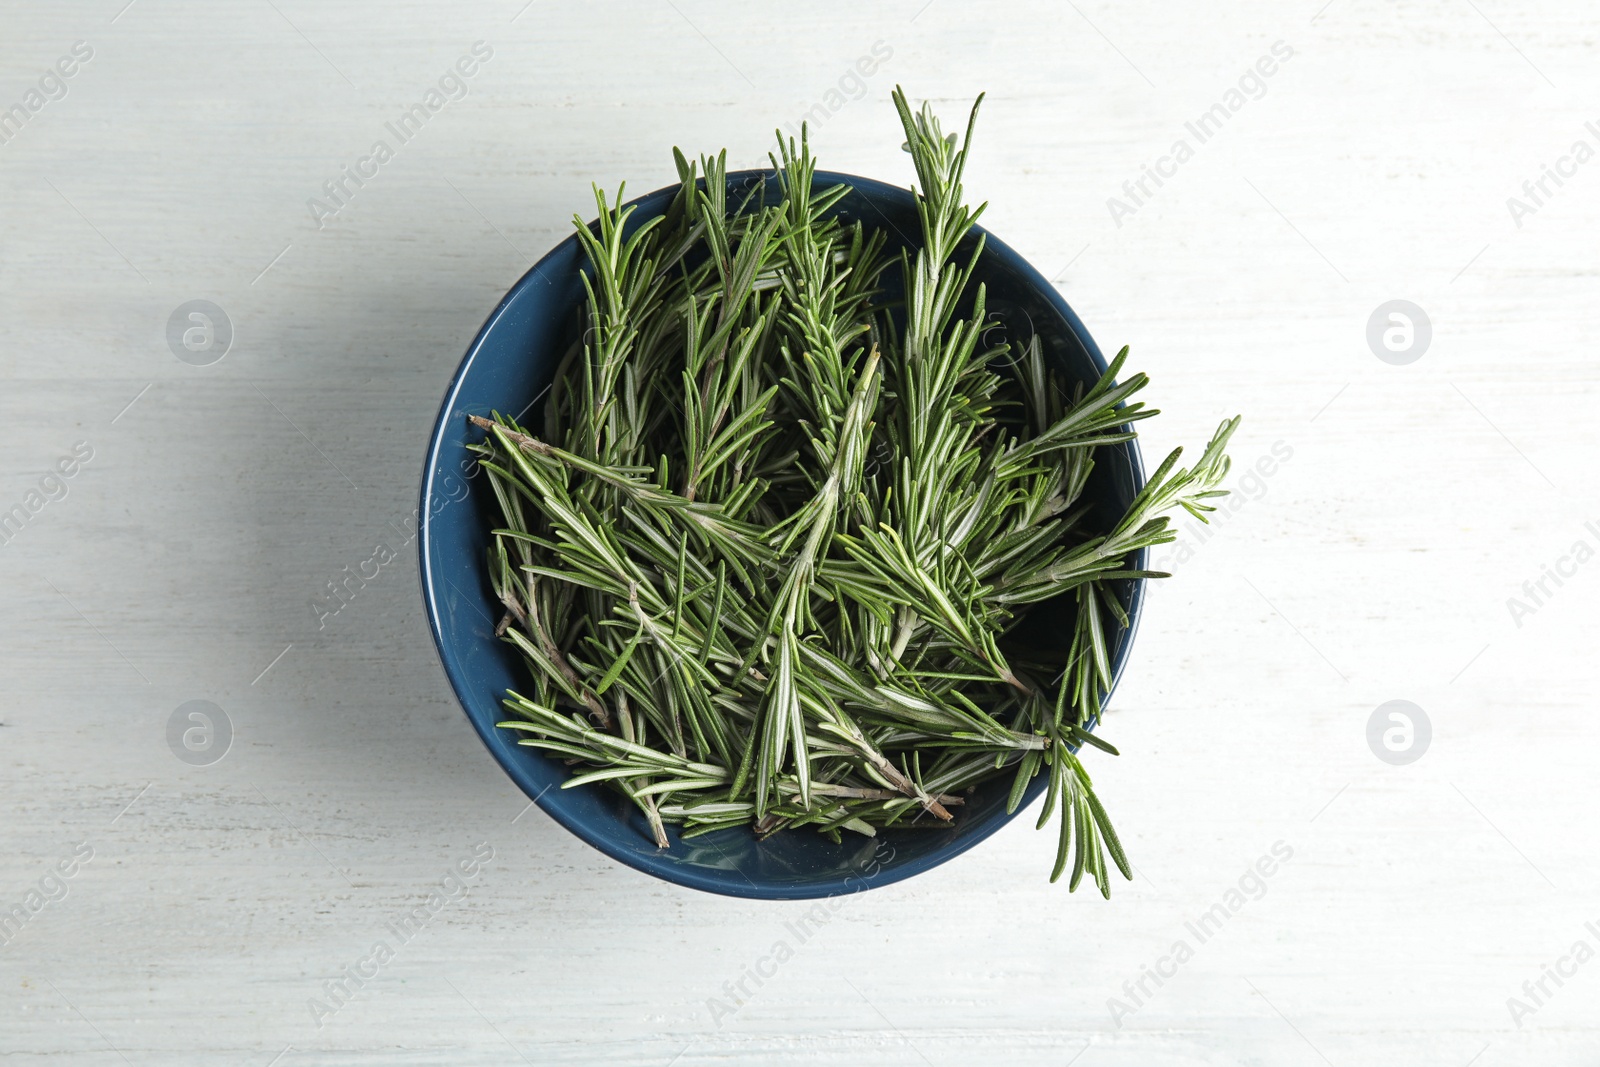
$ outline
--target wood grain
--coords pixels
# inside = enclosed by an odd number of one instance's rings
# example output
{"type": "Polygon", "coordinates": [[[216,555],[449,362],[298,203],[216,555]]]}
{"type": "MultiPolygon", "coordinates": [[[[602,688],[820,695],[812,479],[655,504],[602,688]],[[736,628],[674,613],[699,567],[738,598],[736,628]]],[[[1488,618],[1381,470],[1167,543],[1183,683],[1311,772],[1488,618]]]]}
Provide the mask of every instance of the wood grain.
{"type": "Polygon", "coordinates": [[[1591,4],[1502,0],[1277,4],[819,3],[802,8],[673,2],[245,3],[117,1],[6,7],[0,109],[20,100],[77,40],[95,53],[0,151],[0,513],[20,503],[79,441],[94,455],[2,548],[4,687],[0,702],[0,907],[23,902],[81,844],[93,853],[0,948],[0,1051],[16,1064],[861,1064],[1593,1064],[1600,1053],[1600,962],[1584,963],[1518,1024],[1506,1003],[1600,926],[1594,564],[1578,567],[1517,625],[1506,605],[1600,521],[1595,490],[1600,160],[1579,167],[1518,227],[1506,204],[1600,122],[1600,23],[1591,4]],[[410,547],[402,546],[429,428],[450,372],[496,298],[591,205],[590,182],[643,192],[670,179],[673,143],[755,166],[778,128],[816,107],[878,42],[892,54],[815,132],[824,166],[910,182],[887,96],[896,81],[954,114],[988,91],[970,190],[992,204],[985,221],[1058,282],[1105,348],[1130,344],[1164,416],[1144,426],[1148,459],[1242,411],[1235,462],[1290,451],[1153,595],[1106,733],[1125,755],[1090,763],[1141,876],[1105,903],[1045,883],[1052,843],[1022,818],[982,848],[911,882],[847,900],[803,945],[787,930],[808,906],[722,900],[657,883],[605,859],[525,805],[455,707],[424,627],[410,547]],[[307,204],[479,40],[494,55],[320,230],[307,204]],[[1280,40],[1293,57],[1119,227],[1107,206],[1280,40]],[[309,1003],[482,842],[495,856],[332,1015],[318,1020],[309,1003]],[[186,766],[167,748],[168,717],[188,700],[213,701],[232,720],[232,748],[212,766],[186,766]],[[168,350],[167,317],[194,298],[223,306],[236,336],[220,362],[193,367],[168,350]],[[1364,338],[1371,311],[1400,297],[1426,309],[1432,347],[1409,367],[1380,362],[1364,338]],[[1393,698],[1425,708],[1434,739],[1417,763],[1388,766],[1367,748],[1368,717],[1393,698]],[[1294,853],[1203,945],[1187,929],[1280,840],[1294,853]],[[402,553],[320,629],[313,601],[382,542],[402,553]],[[795,953],[730,1016],[710,1005],[783,938],[795,953]],[[1182,939],[1193,954],[1118,1021],[1110,1005],[1182,939]]]}

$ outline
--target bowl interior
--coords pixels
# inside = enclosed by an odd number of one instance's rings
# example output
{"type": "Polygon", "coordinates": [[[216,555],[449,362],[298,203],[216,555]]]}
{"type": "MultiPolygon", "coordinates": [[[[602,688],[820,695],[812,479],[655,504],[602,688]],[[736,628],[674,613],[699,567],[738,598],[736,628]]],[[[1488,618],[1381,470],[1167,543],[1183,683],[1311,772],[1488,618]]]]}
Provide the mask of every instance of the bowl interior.
{"type": "MultiPolygon", "coordinates": [[[[419,539],[422,586],[429,622],[447,675],[470,721],[505,772],[553,818],[590,844],[625,864],[683,886],[737,896],[774,899],[813,898],[881,886],[922,872],[974,846],[1004,825],[1009,775],[981,786],[960,810],[953,828],[919,826],[883,831],[874,840],[846,834],[843,846],[807,829],[759,840],[742,827],[681,840],[670,826],[671,848],[657,850],[642,817],[629,801],[599,785],[561,789],[571,772],[558,761],[515,743],[516,735],[494,726],[505,717],[500,701],[507,688],[525,689],[525,666],[514,649],[495,637],[485,551],[495,519],[492,494],[477,477],[467,443],[482,436],[466,424],[468,414],[529,412],[549,388],[556,364],[580,328],[582,252],[570,236],[520,279],[482,326],[449,388],[433,433],[423,480],[419,539]]],[[[990,235],[975,278],[987,285],[991,310],[1013,345],[1039,334],[1045,351],[1068,381],[1091,383],[1104,371],[1106,361],[1082,324],[1054,287],[1010,248],[990,235]]],[[[852,188],[836,212],[887,232],[891,249],[909,244],[920,227],[910,191],[852,175],[818,171],[816,188],[842,183],[852,188]]],[[[1085,498],[1096,503],[1090,523],[1109,527],[1143,485],[1143,474],[1136,442],[1100,448],[1085,498]]],[[[1114,680],[1125,665],[1142,601],[1142,581],[1127,581],[1118,592],[1131,621],[1112,636],[1114,680]]],[[[1035,638],[1070,640],[1070,620],[1038,605],[1028,623],[1035,638]]],[[[675,191],[673,186],[638,198],[630,226],[664,212],[675,191]]],[[[756,189],[771,171],[730,173],[730,193],[756,189]]],[[[1043,775],[1034,778],[1023,808],[1045,789],[1043,775]]]]}

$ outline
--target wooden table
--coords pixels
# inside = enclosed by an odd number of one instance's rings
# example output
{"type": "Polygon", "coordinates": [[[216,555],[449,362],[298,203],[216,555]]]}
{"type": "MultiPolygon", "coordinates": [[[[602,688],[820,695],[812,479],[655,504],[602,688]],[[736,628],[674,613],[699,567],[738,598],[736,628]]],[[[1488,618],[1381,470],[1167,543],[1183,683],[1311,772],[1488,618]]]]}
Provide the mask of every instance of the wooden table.
{"type": "Polygon", "coordinates": [[[1595,597],[1600,588],[1595,339],[1600,333],[1600,23],[1592,4],[1468,2],[1282,4],[826,3],[797,9],[684,0],[627,4],[190,2],[12,4],[1,18],[0,145],[0,513],[5,679],[0,732],[0,1049],[7,1064],[838,1064],[1037,1065],[1593,1064],[1600,1048],[1600,972],[1595,597]],[[439,667],[422,618],[410,531],[424,443],[449,374],[487,311],[534,259],[593,211],[590,183],[642,192],[670,181],[672,144],[759,165],[777,128],[809,118],[824,167],[910,182],[888,95],[898,81],[954,121],[987,89],[969,190],[992,203],[984,221],[1058,282],[1105,348],[1130,344],[1164,416],[1143,426],[1149,460],[1239,411],[1234,509],[1171,553],[1176,576],[1154,591],[1106,733],[1124,756],[1089,760],[1140,875],[1107,902],[1046,884],[1053,842],[1023,817],[982,848],[913,881],[846,900],[803,945],[787,930],[810,906],[709,898],[618,867],[527,806],[466,725],[439,667]],[[1394,699],[1423,710],[1432,740],[1413,763],[1380,760],[1387,710],[1369,747],[1369,720],[1394,699]],[[1432,338],[1415,356],[1420,318],[1368,320],[1395,299],[1422,309],[1432,338]],[[794,953],[758,985],[743,976],[786,938],[794,953]],[[336,615],[325,591],[366,568],[336,615]],[[458,860],[475,872],[428,905],[458,860]]]}

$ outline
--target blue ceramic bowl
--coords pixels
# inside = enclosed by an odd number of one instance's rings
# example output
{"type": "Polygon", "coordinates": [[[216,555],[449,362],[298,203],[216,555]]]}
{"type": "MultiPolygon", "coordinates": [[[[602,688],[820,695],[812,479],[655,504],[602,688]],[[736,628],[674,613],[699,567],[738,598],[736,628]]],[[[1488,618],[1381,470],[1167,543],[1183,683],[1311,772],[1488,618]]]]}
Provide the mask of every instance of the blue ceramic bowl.
{"type": "MultiPolygon", "coordinates": [[[[446,673],[470,721],[503,770],[558,823],[612,858],[656,877],[695,889],[741,897],[772,899],[812,899],[886,885],[926,871],[981,843],[1010,820],[1004,808],[1011,778],[1008,774],[979,788],[959,810],[953,828],[908,828],[883,831],[873,840],[846,834],[842,845],[805,829],[758,840],[746,829],[723,830],[682,841],[669,826],[670,848],[657,850],[642,817],[630,802],[600,785],[561,789],[571,772],[561,762],[516,743],[517,735],[494,726],[505,717],[500,701],[508,689],[526,690],[526,668],[515,650],[496,638],[485,551],[494,518],[492,494],[473,477],[473,457],[465,446],[483,435],[467,425],[468,414],[521,413],[549,387],[557,361],[580,331],[582,251],[569,236],[516,283],[481,328],[451,382],[430,441],[421,493],[419,542],[422,589],[430,626],[446,673]]],[[[1013,343],[1026,342],[1032,330],[1068,381],[1091,383],[1105,371],[1105,360],[1083,324],[1052,285],[1007,245],[990,235],[975,278],[987,284],[990,304],[1013,343]]],[[[852,189],[836,212],[886,230],[891,248],[909,243],[920,227],[910,191],[853,175],[817,172],[817,188],[843,183],[852,189]]],[[[1130,442],[1102,448],[1085,496],[1099,511],[1089,519],[1109,528],[1144,483],[1138,447],[1130,442]]],[[[1120,591],[1131,623],[1113,637],[1114,680],[1124,669],[1142,604],[1142,581],[1128,581],[1120,591]]],[[[1070,617],[1053,618],[1048,605],[1040,605],[1028,623],[1048,640],[1070,640],[1070,617]]],[[[671,186],[637,199],[632,226],[664,212],[675,191],[671,186]]],[[[744,171],[727,176],[733,191],[754,190],[770,171],[744,171]]],[[[1045,877],[1054,843],[1053,834],[1040,833],[1039,877],[1045,877]]],[[[1031,783],[1024,807],[1044,791],[1047,775],[1031,783]]]]}

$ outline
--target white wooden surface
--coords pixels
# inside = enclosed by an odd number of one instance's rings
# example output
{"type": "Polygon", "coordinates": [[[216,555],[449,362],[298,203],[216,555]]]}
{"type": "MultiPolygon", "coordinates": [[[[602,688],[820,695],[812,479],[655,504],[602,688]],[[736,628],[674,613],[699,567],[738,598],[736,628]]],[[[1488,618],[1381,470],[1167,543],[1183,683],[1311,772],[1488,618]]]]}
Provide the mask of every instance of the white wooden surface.
{"type": "Polygon", "coordinates": [[[1588,3],[1445,0],[1192,4],[878,2],[745,6],[697,0],[560,4],[155,0],[27,5],[11,0],[0,17],[0,107],[10,107],[78,40],[94,54],[0,151],[0,511],[20,503],[79,441],[94,454],[0,551],[4,585],[0,901],[7,910],[42,884],[53,894],[0,948],[0,1049],[7,1064],[908,1064],[1109,1065],[1592,1064],[1600,1060],[1600,963],[1569,956],[1578,940],[1600,949],[1595,621],[1600,565],[1584,564],[1517,626],[1506,601],[1594,532],[1600,161],[1585,162],[1518,227],[1506,204],[1600,121],[1600,14],[1588,3]],[[427,433],[449,373],[496,298],[591,205],[590,182],[645,191],[669,180],[672,144],[759,163],[775,128],[822,102],[877,44],[891,55],[815,132],[825,166],[909,182],[887,94],[897,80],[954,116],[988,90],[971,190],[993,203],[986,221],[1060,284],[1105,347],[1130,343],[1165,415],[1147,427],[1147,456],[1202,439],[1222,416],[1244,412],[1236,460],[1293,452],[1153,597],[1108,731],[1125,755],[1092,763],[1141,875],[1107,903],[1045,883],[1052,842],[1022,818],[983,848],[914,881],[850,899],[729,1018],[707,1003],[772,949],[807,905],[738,902],[680,890],[614,865],[532,810],[491,761],[454,704],[423,625],[411,545],[403,545],[427,433]],[[320,231],[306,206],[481,39],[493,55],[320,231]],[[1119,228],[1106,206],[1280,40],[1294,55],[1119,228]],[[322,1026],[308,1004],[482,842],[494,855],[322,1026]],[[1381,363],[1364,340],[1372,309],[1396,297],[1421,304],[1434,324],[1431,349],[1408,367],[1381,363]],[[237,334],[220,363],[192,367],[168,351],[167,316],[193,298],[222,305],[237,334]],[[1368,716],[1390,699],[1415,701],[1432,719],[1432,747],[1409,767],[1381,763],[1365,741],[1368,716]],[[168,717],[190,699],[223,707],[236,735],[219,763],[189,767],[168,750],[168,717]],[[1280,840],[1293,856],[1203,945],[1186,928],[1280,840]],[[319,631],[312,601],[381,542],[402,553],[319,631]],[[1193,953],[1120,1020],[1107,1005],[1182,940],[1193,953]],[[1506,1002],[1565,956],[1572,975],[1516,1019],[1506,1002]],[[51,872],[80,845],[93,851],[68,879],[51,872]]]}

